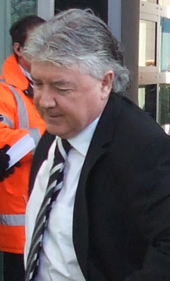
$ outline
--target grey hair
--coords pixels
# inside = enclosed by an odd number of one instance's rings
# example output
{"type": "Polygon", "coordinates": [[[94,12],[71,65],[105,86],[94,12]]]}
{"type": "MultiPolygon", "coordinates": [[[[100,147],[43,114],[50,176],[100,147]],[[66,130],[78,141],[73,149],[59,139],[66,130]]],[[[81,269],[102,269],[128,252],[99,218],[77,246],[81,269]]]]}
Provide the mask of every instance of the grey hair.
{"type": "Polygon", "coordinates": [[[102,79],[107,71],[112,70],[114,74],[113,88],[114,92],[121,92],[127,89],[129,85],[129,72],[124,64],[122,55],[119,44],[112,34],[107,25],[98,17],[93,14],[91,10],[87,9],[84,10],[80,9],[68,9],[70,10],[62,11],[50,20],[44,23],[32,33],[25,45],[23,53],[25,58],[29,60],[48,61],[53,63],[58,66],[71,67],[78,64],[82,70],[97,79],[102,79]]]}

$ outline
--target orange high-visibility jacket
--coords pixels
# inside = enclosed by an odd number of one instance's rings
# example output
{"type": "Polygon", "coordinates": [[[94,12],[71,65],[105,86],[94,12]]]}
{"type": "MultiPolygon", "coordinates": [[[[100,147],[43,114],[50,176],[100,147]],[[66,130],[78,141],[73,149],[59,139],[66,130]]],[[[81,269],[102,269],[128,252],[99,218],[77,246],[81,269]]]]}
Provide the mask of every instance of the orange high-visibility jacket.
{"type": "MultiPolygon", "coordinates": [[[[24,92],[28,87],[28,81],[17,62],[15,56],[11,55],[5,62],[3,68],[3,73],[0,79],[0,149],[7,143],[11,146],[24,136],[28,134],[33,138],[36,145],[45,129],[45,125],[34,105],[32,98],[27,96],[24,92]]],[[[0,182],[0,251],[15,253],[23,253],[25,240],[25,213],[28,197],[28,184],[30,169],[34,151],[30,152],[20,160],[22,166],[15,168],[15,172],[2,182],[0,182]]]]}

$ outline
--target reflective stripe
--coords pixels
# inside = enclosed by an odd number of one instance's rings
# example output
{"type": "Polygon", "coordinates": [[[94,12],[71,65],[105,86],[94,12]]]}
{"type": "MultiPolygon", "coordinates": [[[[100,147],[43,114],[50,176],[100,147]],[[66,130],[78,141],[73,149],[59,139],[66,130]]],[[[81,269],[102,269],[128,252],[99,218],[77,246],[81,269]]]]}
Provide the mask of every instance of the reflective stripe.
{"type": "Polygon", "coordinates": [[[29,132],[30,135],[33,139],[35,143],[35,146],[36,148],[39,141],[41,136],[40,131],[36,128],[32,128],[34,129],[30,129],[29,132]]]}
{"type": "Polygon", "coordinates": [[[13,226],[21,226],[25,225],[25,217],[24,213],[23,215],[5,215],[1,214],[0,217],[0,224],[4,225],[13,226]]]}
{"type": "Polygon", "coordinates": [[[16,91],[15,87],[12,86],[12,85],[5,83],[7,82],[3,79],[0,79],[0,82],[3,83],[9,87],[14,96],[17,103],[18,112],[19,120],[19,128],[21,129],[25,128],[23,129],[29,129],[29,121],[27,112],[25,104],[22,99],[18,92],[16,91]]]}
{"type": "Polygon", "coordinates": [[[14,129],[14,124],[13,120],[12,120],[8,117],[2,114],[0,114],[0,122],[2,122],[6,124],[12,129],[14,129]]]}

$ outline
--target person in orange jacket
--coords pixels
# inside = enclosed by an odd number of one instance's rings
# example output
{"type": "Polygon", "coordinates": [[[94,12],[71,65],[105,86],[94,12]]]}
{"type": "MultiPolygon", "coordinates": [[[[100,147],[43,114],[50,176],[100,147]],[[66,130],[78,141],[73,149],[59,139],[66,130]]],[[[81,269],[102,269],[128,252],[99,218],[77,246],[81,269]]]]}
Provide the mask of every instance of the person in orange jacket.
{"type": "Polygon", "coordinates": [[[0,77],[0,138],[0,189],[0,249],[3,253],[4,259],[3,267],[4,281],[24,281],[24,269],[23,256],[25,240],[25,213],[28,197],[28,183],[30,170],[35,149],[26,154],[19,162],[20,164],[18,168],[14,166],[9,169],[10,157],[8,154],[8,149],[25,136],[28,135],[34,140],[35,148],[39,140],[45,129],[45,125],[34,105],[33,100],[33,91],[31,83],[30,67],[30,63],[23,58],[22,52],[26,40],[34,28],[45,21],[36,15],[31,15],[21,19],[13,25],[10,30],[10,34],[12,38],[13,50],[13,54],[4,61],[2,74],[0,77]]]}

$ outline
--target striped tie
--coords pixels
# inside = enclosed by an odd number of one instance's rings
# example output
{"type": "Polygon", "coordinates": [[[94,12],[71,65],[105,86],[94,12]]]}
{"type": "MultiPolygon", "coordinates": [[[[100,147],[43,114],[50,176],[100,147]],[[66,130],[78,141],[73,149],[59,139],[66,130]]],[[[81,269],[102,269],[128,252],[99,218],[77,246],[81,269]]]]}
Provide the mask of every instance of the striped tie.
{"type": "Polygon", "coordinates": [[[45,195],[38,214],[36,220],[29,252],[28,254],[26,270],[25,281],[29,281],[34,280],[35,276],[37,275],[39,263],[39,256],[42,245],[43,239],[43,235],[48,223],[50,212],[52,208],[52,204],[56,199],[61,189],[63,180],[64,164],[68,153],[71,147],[67,140],[61,140],[59,137],[58,144],[55,150],[55,156],[53,165],[50,172],[50,175],[45,195]]]}

